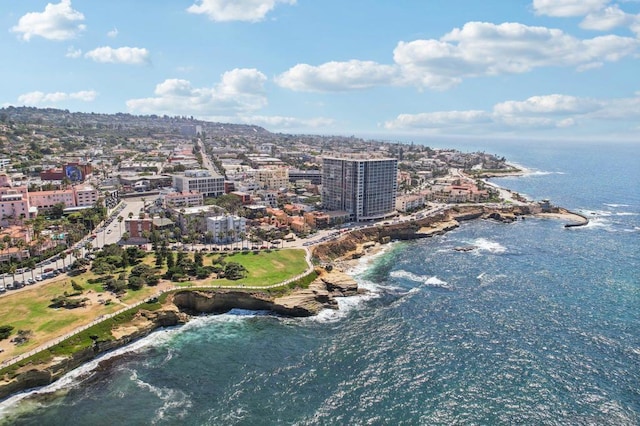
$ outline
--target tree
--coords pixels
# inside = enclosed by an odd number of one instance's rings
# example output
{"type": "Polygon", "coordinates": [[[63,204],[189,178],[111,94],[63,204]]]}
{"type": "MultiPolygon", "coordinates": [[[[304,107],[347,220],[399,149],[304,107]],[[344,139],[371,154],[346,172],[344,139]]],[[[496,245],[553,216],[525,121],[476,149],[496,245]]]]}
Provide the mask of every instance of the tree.
{"type": "Polygon", "coordinates": [[[9,325],[1,325],[0,328],[0,340],[3,340],[9,337],[14,328],[13,326],[9,325]]]}
{"type": "Polygon", "coordinates": [[[247,271],[245,267],[240,264],[236,262],[228,262],[225,266],[224,270],[225,278],[232,280],[237,280],[245,277],[247,271]]]}
{"type": "Polygon", "coordinates": [[[119,229],[120,237],[122,237],[122,229],[121,229],[124,218],[122,215],[119,215],[117,218],[117,220],[119,224],[119,229]]]}
{"type": "Polygon", "coordinates": [[[64,251],[63,251],[59,254],[60,260],[61,258],[63,265],[63,269],[65,266],[65,258],[67,257],[67,253],[64,251]]]}

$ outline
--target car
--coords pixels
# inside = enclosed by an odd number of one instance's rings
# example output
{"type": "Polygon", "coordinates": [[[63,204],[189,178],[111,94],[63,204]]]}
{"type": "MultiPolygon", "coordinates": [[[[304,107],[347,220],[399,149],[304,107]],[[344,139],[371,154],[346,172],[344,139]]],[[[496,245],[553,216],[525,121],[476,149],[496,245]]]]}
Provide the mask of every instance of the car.
{"type": "Polygon", "coordinates": [[[43,279],[41,275],[37,275],[35,278],[36,281],[42,281],[42,279],[43,279]]]}
{"type": "Polygon", "coordinates": [[[32,278],[30,278],[27,280],[27,284],[31,285],[35,284],[36,281],[32,278]]]}

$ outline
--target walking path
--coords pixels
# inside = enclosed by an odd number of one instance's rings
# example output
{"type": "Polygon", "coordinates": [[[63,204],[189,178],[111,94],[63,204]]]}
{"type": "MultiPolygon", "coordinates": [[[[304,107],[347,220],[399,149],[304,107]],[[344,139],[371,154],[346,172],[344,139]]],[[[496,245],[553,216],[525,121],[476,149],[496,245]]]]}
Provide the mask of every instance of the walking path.
{"type": "Polygon", "coordinates": [[[176,286],[167,286],[163,288],[157,293],[144,300],[139,301],[133,304],[127,305],[123,308],[113,313],[101,316],[89,323],[79,327],[64,335],[45,343],[37,348],[7,360],[0,363],[0,368],[5,368],[48,349],[86,330],[91,327],[150,301],[158,298],[166,293],[181,290],[200,290],[223,289],[252,290],[262,290],[285,286],[295,281],[304,277],[313,271],[314,267],[311,261],[311,251],[304,247],[305,253],[305,260],[307,264],[307,268],[304,272],[282,282],[267,286],[246,286],[242,284],[232,286],[214,285],[176,286]]]}

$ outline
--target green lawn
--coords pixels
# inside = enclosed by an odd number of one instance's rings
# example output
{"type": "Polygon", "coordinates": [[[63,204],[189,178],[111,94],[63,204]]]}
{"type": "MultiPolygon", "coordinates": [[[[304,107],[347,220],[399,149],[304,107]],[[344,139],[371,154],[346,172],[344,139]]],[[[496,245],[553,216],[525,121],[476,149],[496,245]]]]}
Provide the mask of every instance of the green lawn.
{"type": "Polygon", "coordinates": [[[236,253],[225,258],[226,262],[236,262],[242,265],[248,270],[248,274],[246,278],[235,281],[224,279],[219,279],[209,280],[211,284],[224,286],[244,284],[246,286],[269,286],[279,283],[302,273],[306,271],[307,265],[305,258],[305,251],[300,249],[288,249],[286,250],[264,251],[258,252],[236,253]]]}
{"type": "MultiPolygon", "coordinates": [[[[115,299],[102,289],[102,284],[89,284],[88,280],[97,276],[90,271],[75,277],[61,277],[57,280],[18,292],[8,293],[0,298],[0,325],[11,325],[15,328],[10,339],[19,329],[30,330],[35,334],[29,342],[21,346],[10,345],[10,349],[0,354],[0,361],[30,350],[52,339],[91,321],[99,316],[117,311],[123,307],[119,302],[106,305],[95,303],[87,307],[74,309],[50,308],[51,299],[66,292],[74,293],[71,283],[72,279],[84,288],[82,298],[88,294],[98,294],[101,299],[115,299]]],[[[280,250],[229,254],[223,259],[227,262],[236,262],[242,264],[248,271],[248,277],[235,281],[224,279],[210,279],[194,282],[185,282],[175,285],[186,286],[192,285],[249,286],[270,286],[289,279],[306,271],[305,251],[300,249],[280,250]]],[[[122,303],[130,304],[146,299],[158,292],[158,288],[146,286],[137,291],[128,290],[121,298],[122,303]]],[[[209,265],[220,254],[210,254],[204,257],[205,266],[209,265]]],[[[151,266],[154,262],[154,255],[150,252],[143,261],[151,266]]],[[[161,274],[165,272],[166,266],[158,270],[161,274]]],[[[112,274],[117,275],[122,271],[117,271],[112,274]]]]}

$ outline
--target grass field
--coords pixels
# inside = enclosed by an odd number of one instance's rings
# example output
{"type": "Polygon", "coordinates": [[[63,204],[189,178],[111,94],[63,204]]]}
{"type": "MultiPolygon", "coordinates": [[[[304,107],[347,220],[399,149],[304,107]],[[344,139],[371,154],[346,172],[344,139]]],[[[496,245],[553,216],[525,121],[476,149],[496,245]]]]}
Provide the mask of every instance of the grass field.
{"type": "MultiPolygon", "coordinates": [[[[29,351],[47,342],[55,339],[81,326],[89,323],[100,316],[114,312],[126,306],[148,298],[159,291],[157,287],[145,287],[137,291],[128,290],[118,301],[111,295],[103,290],[101,284],[89,284],[88,280],[97,277],[93,272],[88,271],[75,277],[60,277],[54,280],[3,295],[0,299],[0,325],[12,325],[14,329],[12,336],[8,339],[0,341],[0,361],[29,351]],[[73,293],[71,279],[84,288],[83,294],[77,297],[91,297],[91,303],[85,307],[74,309],[54,309],[49,307],[53,298],[66,292],[73,293]],[[17,346],[9,342],[18,330],[32,330],[33,336],[27,343],[17,346]],[[98,299],[111,299],[115,302],[108,305],[97,303],[98,299]]],[[[210,279],[182,283],[179,285],[248,286],[270,286],[302,273],[307,269],[304,249],[283,250],[229,254],[223,259],[227,262],[236,262],[242,264],[248,271],[248,276],[242,280],[210,279]]],[[[204,262],[205,266],[209,265],[219,254],[205,255],[204,262]]],[[[154,255],[149,253],[143,262],[153,267],[154,255]]],[[[164,274],[166,266],[157,271],[164,274]]],[[[113,275],[117,275],[122,271],[117,271],[113,275]]],[[[170,283],[164,283],[165,288],[170,283]]]]}

